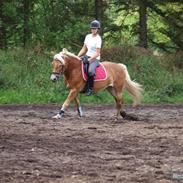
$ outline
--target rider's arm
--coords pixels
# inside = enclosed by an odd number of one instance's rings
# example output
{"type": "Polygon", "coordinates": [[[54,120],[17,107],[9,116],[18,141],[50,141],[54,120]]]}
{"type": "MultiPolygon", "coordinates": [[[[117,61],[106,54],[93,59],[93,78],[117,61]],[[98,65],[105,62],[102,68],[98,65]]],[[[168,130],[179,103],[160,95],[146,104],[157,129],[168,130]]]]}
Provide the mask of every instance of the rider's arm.
{"type": "Polygon", "coordinates": [[[86,55],[87,49],[87,48],[85,44],[84,44],[82,48],[78,54],[78,57],[80,57],[84,55],[85,53],[86,55]]]}

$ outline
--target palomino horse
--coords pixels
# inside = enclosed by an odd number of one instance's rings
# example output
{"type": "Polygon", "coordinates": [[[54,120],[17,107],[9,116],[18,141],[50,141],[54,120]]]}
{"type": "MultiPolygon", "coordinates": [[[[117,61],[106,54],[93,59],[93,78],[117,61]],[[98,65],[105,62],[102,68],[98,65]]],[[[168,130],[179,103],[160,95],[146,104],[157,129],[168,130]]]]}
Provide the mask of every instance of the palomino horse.
{"type": "MultiPolygon", "coordinates": [[[[58,119],[63,117],[65,111],[68,107],[71,101],[74,100],[76,104],[78,111],[79,116],[82,118],[83,114],[78,97],[78,93],[85,87],[86,81],[84,81],[82,74],[82,64],[81,59],[77,56],[69,52],[64,48],[63,51],[55,55],[53,61],[52,60],[53,70],[50,79],[53,81],[57,81],[60,75],[64,75],[65,84],[70,90],[69,94],[58,114],[52,117],[58,119]]],[[[94,92],[97,92],[101,90],[107,89],[111,95],[115,98],[117,111],[116,118],[117,120],[119,115],[126,119],[129,119],[129,115],[127,115],[123,109],[123,101],[121,93],[126,88],[128,92],[132,95],[133,99],[133,106],[139,104],[142,91],[141,85],[131,80],[127,70],[126,66],[122,64],[114,63],[106,61],[102,63],[106,70],[107,74],[107,78],[108,79],[94,82],[94,92]]]]}

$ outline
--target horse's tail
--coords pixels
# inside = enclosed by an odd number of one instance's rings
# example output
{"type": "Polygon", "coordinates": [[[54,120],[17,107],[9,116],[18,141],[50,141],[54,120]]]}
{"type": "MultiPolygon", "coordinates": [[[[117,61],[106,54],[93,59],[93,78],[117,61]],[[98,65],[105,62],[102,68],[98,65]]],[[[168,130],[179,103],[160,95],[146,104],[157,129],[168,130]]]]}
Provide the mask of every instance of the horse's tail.
{"type": "Polygon", "coordinates": [[[142,94],[143,88],[142,90],[142,85],[141,85],[138,83],[134,81],[132,81],[128,72],[127,68],[124,64],[120,64],[124,70],[126,78],[125,81],[125,87],[129,93],[130,94],[132,95],[133,99],[133,106],[135,106],[139,104],[140,102],[140,101],[142,94]]]}

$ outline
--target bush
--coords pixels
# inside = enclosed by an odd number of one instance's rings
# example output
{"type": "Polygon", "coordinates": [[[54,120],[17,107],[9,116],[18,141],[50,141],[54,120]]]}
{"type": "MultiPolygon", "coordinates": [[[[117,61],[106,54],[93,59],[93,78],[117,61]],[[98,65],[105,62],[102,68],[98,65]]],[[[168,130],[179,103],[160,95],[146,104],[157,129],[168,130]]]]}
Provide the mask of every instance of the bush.
{"type": "Polygon", "coordinates": [[[183,51],[181,52],[179,52],[171,54],[166,54],[158,58],[159,62],[160,66],[161,65],[172,72],[175,72],[173,71],[177,72],[177,70],[179,71],[183,70],[183,51]]]}
{"type": "Polygon", "coordinates": [[[135,60],[140,57],[143,56],[147,56],[152,54],[153,53],[149,50],[143,48],[131,46],[132,45],[119,45],[121,46],[117,46],[110,48],[104,48],[102,52],[102,60],[108,60],[119,63],[125,63],[129,61],[130,60],[135,60]]]}

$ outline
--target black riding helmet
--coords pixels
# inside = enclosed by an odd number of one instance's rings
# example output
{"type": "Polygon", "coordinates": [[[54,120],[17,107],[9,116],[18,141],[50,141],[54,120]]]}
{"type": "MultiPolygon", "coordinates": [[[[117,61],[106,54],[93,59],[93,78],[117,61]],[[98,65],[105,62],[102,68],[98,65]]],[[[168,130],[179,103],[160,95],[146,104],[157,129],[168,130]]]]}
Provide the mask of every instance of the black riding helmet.
{"type": "Polygon", "coordinates": [[[96,20],[92,21],[90,24],[90,28],[95,28],[100,29],[100,22],[96,20]]]}

